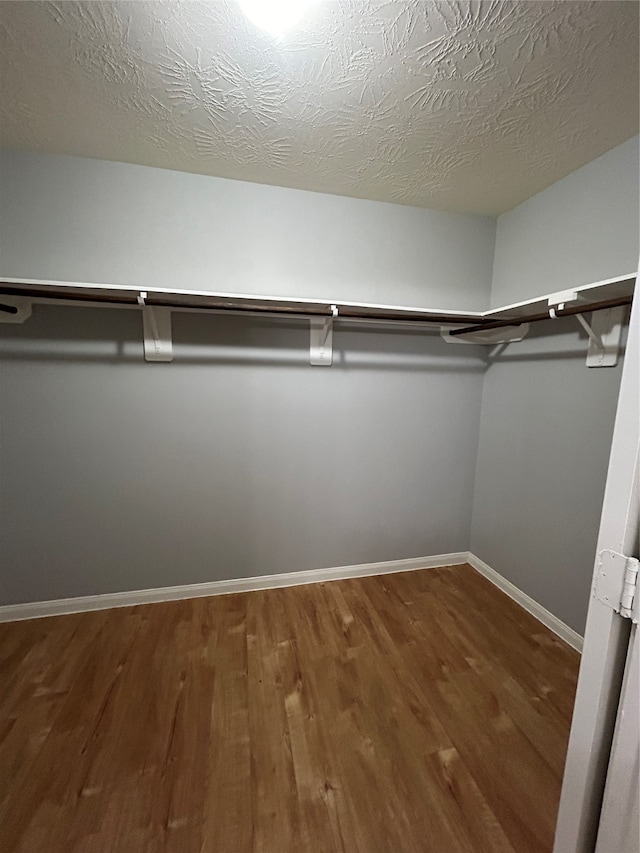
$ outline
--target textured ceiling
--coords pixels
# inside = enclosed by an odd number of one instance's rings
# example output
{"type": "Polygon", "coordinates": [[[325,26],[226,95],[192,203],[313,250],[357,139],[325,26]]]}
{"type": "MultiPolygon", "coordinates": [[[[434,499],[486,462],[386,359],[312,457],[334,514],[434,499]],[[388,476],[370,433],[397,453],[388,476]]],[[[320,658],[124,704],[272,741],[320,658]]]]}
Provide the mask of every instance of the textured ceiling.
{"type": "Polygon", "coordinates": [[[638,4],[635,0],[539,2],[524,0],[391,0],[319,0],[290,35],[278,40],[253,28],[232,0],[208,2],[0,2],[1,67],[0,140],[6,146],[66,153],[457,211],[499,214],[638,132],[638,4]]]}

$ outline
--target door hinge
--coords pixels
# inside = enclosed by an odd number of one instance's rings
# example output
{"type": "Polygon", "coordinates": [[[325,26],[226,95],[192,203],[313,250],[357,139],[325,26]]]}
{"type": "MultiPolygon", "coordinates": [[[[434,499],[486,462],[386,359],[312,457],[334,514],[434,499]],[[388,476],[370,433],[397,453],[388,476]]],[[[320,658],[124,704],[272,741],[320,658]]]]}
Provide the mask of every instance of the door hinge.
{"type": "Polygon", "coordinates": [[[638,624],[640,615],[639,598],[637,594],[637,586],[640,563],[638,559],[620,554],[612,550],[602,550],[599,555],[594,591],[595,598],[605,604],[625,618],[633,619],[634,624],[638,624]]]}

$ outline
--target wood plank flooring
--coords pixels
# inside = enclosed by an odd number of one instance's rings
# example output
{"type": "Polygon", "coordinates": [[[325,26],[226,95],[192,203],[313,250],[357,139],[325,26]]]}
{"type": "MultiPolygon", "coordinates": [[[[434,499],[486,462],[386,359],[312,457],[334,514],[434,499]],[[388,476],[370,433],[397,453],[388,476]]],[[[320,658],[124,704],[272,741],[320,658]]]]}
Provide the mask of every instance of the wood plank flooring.
{"type": "Polygon", "coordinates": [[[463,566],[72,615],[0,625],[0,849],[6,853],[153,853],[335,853],[522,853],[551,851],[579,660],[576,653],[468,566],[463,566]]]}

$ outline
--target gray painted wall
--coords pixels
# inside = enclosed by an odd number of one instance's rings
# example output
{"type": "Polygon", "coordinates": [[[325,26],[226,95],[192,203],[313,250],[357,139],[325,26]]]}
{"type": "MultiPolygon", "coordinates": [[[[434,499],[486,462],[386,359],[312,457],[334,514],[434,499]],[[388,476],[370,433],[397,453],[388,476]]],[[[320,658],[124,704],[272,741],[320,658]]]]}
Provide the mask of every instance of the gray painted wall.
{"type": "MultiPolygon", "coordinates": [[[[252,320],[174,315],[176,362],[153,366],[142,361],[140,316],[136,312],[39,307],[25,326],[2,326],[0,487],[2,504],[1,601],[5,603],[383,560],[471,548],[491,565],[579,631],[583,625],[621,369],[588,370],[584,364],[587,342],[571,319],[537,328],[526,342],[512,346],[486,372],[480,420],[485,350],[444,345],[437,337],[376,331],[336,331],[337,363],[330,370],[308,366],[308,329],[252,320]]],[[[491,221],[109,163],[46,155],[5,154],[3,166],[0,273],[4,275],[222,289],[470,308],[488,305],[494,229],[491,221]]],[[[624,144],[498,220],[493,302],[508,302],[630,271],[639,250],[626,188],[638,185],[631,164],[637,140],[624,144]],[[591,222],[587,247],[576,242],[577,222],[591,222]]]]}
{"type": "Polygon", "coordinates": [[[491,300],[491,306],[496,307],[585,284],[627,274],[636,270],[638,262],[639,206],[639,137],[636,136],[562,179],[498,219],[491,300]]]}
{"type": "MultiPolygon", "coordinates": [[[[34,317],[23,326],[2,326],[0,487],[2,510],[0,601],[6,603],[194,582],[416,556],[468,547],[485,351],[449,347],[433,335],[336,330],[337,363],[330,369],[309,367],[309,327],[197,315],[174,315],[175,363],[151,366],[142,360],[140,316],[137,312],[36,307],[34,317]]],[[[485,217],[461,216],[79,158],[5,152],[2,158],[0,275],[93,281],[445,306],[485,307],[489,298],[495,222],[485,217]]]]}
{"type": "MultiPolygon", "coordinates": [[[[487,368],[484,386],[470,550],[581,634],[584,628],[622,366],[605,369],[586,368],[587,338],[573,318],[536,325],[525,342],[511,346],[487,368]]],[[[638,138],[614,149],[498,219],[492,304],[503,304],[634,271],[638,262],[638,138]]]]}
{"type": "Polygon", "coordinates": [[[494,218],[444,213],[396,205],[253,184],[126,164],[55,155],[5,151],[0,153],[0,272],[3,276],[236,292],[482,310],[488,306],[493,259],[494,218]]]}
{"type": "Polygon", "coordinates": [[[137,311],[37,306],[27,324],[0,326],[1,450],[0,456],[1,604],[266,574],[448,552],[468,548],[485,350],[447,345],[436,335],[340,330],[335,331],[336,363],[330,368],[309,367],[309,326],[200,315],[174,314],[175,363],[147,365],[142,358],[141,319],[137,311]]]}
{"type": "Polygon", "coordinates": [[[587,369],[585,361],[588,340],[571,317],[536,325],[534,334],[518,345],[513,345],[489,367],[485,375],[475,489],[471,550],[489,565],[581,634],[585,623],[622,366],[604,369],[587,369]]]}

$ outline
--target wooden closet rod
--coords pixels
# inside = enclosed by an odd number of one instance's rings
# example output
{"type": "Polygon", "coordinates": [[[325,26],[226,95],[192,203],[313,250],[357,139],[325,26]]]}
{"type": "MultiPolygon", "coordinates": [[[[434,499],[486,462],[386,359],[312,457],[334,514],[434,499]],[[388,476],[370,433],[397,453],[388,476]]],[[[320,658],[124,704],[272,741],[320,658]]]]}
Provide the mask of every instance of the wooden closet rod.
{"type": "MultiPolygon", "coordinates": [[[[449,335],[454,336],[500,328],[538,322],[553,319],[548,311],[516,317],[518,318],[494,320],[459,329],[450,330],[449,335]]],[[[634,296],[628,295],[621,297],[589,303],[582,303],[570,306],[561,310],[556,309],[555,314],[558,318],[591,312],[631,304],[634,296]]]]}
{"type": "MultiPolygon", "coordinates": [[[[145,290],[136,288],[93,285],[73,285],[69,283],[0,279],[0,294],[47,302],[60,301],[68,304],[101,305],[105,306],[163,308],[175,311],[262,315],[279,317],[329,319],[425,326],[446,325],[460,327],[449,330],[449,337],[543,321],[550,318],[550,308],[544,304],[551,298],[546,296],[532,300],[527,315],[527,303],[481,312],[446,311],[362,303],[296,299],[188,291],[145,290]]],[[[589,287],[624,286],[626,291],[606,299],[578,302],[574,293],[566,307],[554,309],[557,317],[581,314],[631,304],[635,275],[595,283],[589,287]]],[[[0,299],[0,313],[16,313],[16,307],[0,299]]],[[[584,299],[587,295],[586,288],[578,291],[584,299]]],[[[563,294],[555,294],[560,305],[563,294]]]]}
{"type": "MultiPolygon", "coordinates": [[[[267,299],[242,297],[237,301],[232,298],[211,299],[208,304],[202,304],[195,295],[192,301],[173,301],[169,295],[148,290],[145,300],[146,307],[167,308],[177,311],[195,311],[263,315],[279,315],[285,317],[316,318],[333,317],[332,304],[337,306],[338,314],[334,319],[405,322],[431,325],[450,324],[483,324],[484,320],[473,313],[458,313],[413,309],[387,309],[339,303],[325,304],[291,300],[280,300],[271,302],[267,299]]],[[[120,296],[117,292],[94,294],[85,292],[75,293],[71,291],[58,292],[36,287],[26,288],[0,282],[0,295],[29,297],[49,301],[57,300],[89,305],[121,306],[131,308],[138,307],[135,295],[120,296]]],[[[11,311],[11,306],[0,306],[0,310],[11,311]]]]}

